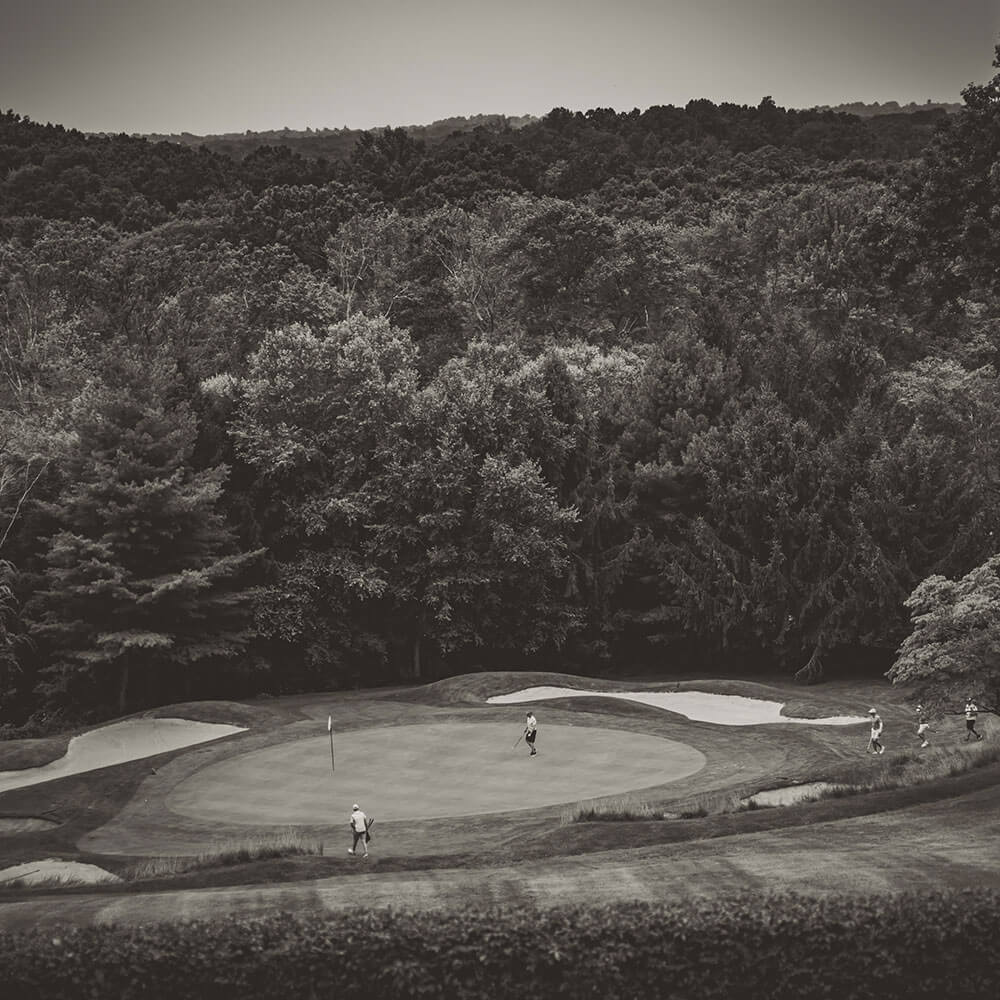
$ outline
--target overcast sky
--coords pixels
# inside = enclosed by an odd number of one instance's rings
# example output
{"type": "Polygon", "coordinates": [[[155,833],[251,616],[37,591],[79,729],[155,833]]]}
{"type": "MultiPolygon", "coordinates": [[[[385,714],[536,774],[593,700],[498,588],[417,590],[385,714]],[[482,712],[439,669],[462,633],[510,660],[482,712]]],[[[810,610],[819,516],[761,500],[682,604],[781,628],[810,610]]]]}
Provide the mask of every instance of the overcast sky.
{"type": "Polygon", "coordinates": [[[218,133],[253,129],[423,124],[449,116],[488,113],[541,115],[559,105],[575,111],[607,106],[622,111],[658,104],[684,105],[693,97],[755,105],[766,94],[786,108],[859,101],[957,101],[965,84],[991,79],[994,44],[1000,39],[1000,0],[472,0],[69,0],[0,0],[0,107],[86,131],[218,133]]]}

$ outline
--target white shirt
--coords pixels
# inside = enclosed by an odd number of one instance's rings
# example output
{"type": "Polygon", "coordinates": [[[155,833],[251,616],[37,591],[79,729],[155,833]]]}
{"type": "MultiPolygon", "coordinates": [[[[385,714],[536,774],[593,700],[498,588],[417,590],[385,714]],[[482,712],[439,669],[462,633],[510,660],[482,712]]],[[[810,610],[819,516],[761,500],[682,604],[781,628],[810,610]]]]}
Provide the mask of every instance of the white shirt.
{"type": "Polygon", "coordinates": [[[537,726],[537,722],[533,714],[526,717],[526,732],[534,732],[537,726]]]}
{"type": "Polygon", "coordinates": [[[365,831],[367,822],[367,818],[364,812],[359,809],[351,813],[350,824],[354,831],[360,833],[365,831]]]}

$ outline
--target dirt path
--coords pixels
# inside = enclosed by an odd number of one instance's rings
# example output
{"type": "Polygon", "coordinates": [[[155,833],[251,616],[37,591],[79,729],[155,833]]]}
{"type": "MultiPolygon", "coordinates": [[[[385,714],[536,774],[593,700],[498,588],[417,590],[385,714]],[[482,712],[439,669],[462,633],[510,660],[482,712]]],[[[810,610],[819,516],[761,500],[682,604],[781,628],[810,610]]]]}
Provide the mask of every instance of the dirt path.
{"type": "Polygon", "coordinates": [[[0,929],[53,928],[61,925],[138,924],[166,920],[260,915],[281,910],[312,914],[355,906],[437,909],[474,901],[480,904],[529,902],[540,905],[584,904],[722,896],[746,890],[765,892],[788,890],[817,894],[840,892],[877,893],[921,889],[1000,886],[1000,853],[995,850],[1000,827],[1000,788],[993,787],[965,797],[882,814],[779,831],[525,863],[514,867],[452,869],[384,874],[360,871],[349,876],[288,884],[134,894],[47,894],[36,899],[0,905],[0,929]]]}

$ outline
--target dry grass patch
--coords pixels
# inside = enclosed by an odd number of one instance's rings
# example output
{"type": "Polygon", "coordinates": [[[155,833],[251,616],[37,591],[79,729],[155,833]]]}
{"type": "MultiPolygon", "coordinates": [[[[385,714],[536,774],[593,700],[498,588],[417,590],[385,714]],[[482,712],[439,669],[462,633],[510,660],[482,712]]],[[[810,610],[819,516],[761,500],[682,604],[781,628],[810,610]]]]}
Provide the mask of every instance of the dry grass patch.
{"type": "Polygon", "coordinates": [[[161,857],[147,859],[132,866],[123,873],[123,878],[129,882],[143,881],[182,874],[187,872],[234,865],[254,861],[305,855],[324,855],[324,842],[313,836],[307,836],[296,828],[290,827],[282,831],[252,836],[235,841],[220,844],[216,849],[192,857],[161,857]]]}
{"type": "Polygon", "coordinates": [[[837,798],[870,792],[914,787],[937,779],[957,776],[988,765],[1000,760],[1000,745],[993,743],[988,745],[976,744],[969,746],[935,747],[924,750],[903,751],[840,769],[828,779],[835,786],[819,793],[817,798],[837,798]]]}
{"type": "Polygon", "coordinates": [[[597,821],[636,821],[661,820],[672,817],[648,802],[631,796],[622,796],[608,799],[583,801],[572,805],[563,811],[561,819],[563,824],[597,821]]]}

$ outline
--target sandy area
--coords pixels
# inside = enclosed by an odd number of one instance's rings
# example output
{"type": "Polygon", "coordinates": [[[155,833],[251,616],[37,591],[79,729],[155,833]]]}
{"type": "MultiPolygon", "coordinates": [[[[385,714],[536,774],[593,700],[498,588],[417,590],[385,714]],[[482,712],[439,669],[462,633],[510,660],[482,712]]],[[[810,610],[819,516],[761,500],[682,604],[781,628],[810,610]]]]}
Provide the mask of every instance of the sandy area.
{"type": "Polygon", "coordinates": [[[810,783],[784,787],[760,792],[752,796],[743,802],[752,802],[760,806],[785,806],[802,802],[814,797],[818,793],[832,787],[831,783],[819,781],[810,783]]]}
{"type": "Polygon", "coordinates": [[[97,866],[78,862],[69,862],[56,859],[45,860],[25,863],[0,870],[0,884],[20,880],[26,884],[81,883],[93,884],[105,882],[120,882],[120,877],[97,866]]]}
{"type": "Polygon", "coordinates": [[[41,817],[0,817],[0,836],[28,832],[35,832],[51,828],[59,825],[58,821],[46,819],[41,817]]]}
{"type": "Polygon", "coordinates": [[[720,725],[739,726],[778,723],[796,723],[812,725],[854,725],[868,721],[866,716],[837,716],[821,718],[794,718],[781,714],[783,703],[738,696],[689,691],[681,692],[601,692],[549,686],[527,688],[510,694],[489,697],[487,701],[492,704],[508,704],[569,697],[599,697],[633,701],[672,711],[694,721],[702,721],[720,725]]]}
{"type": "Polygon", "coordinates": [[[244,731],[243,727],[166,718],[141,718],[115,723],[83,734],[70,740],[66,756],[38,768],[0,772],[0,792],[14,789],[187,747],[244,731]]]}

